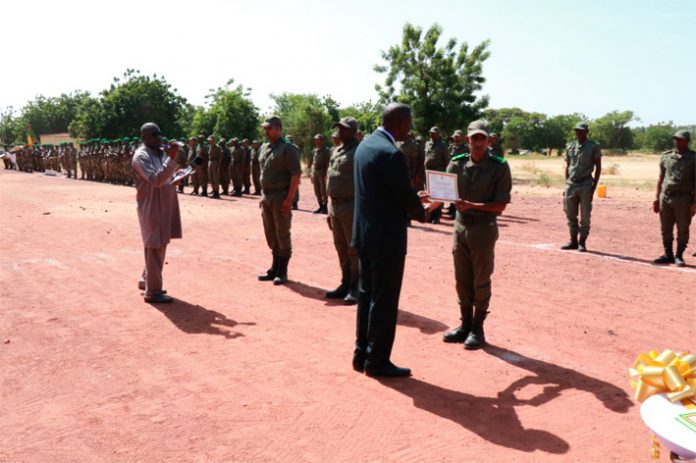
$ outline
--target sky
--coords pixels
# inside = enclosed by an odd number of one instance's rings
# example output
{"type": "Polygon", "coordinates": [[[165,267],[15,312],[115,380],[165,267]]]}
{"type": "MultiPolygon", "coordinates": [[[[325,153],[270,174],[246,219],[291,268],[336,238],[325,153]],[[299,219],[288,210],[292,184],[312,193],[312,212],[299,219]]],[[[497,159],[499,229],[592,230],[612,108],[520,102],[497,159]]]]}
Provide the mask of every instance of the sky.
{"type": "Polygon", "coordinates": [[[588,0],[581,2],[557,0],[506,1],[502,0],[354,1],[337,4],[314,0],[225,1],[221,0],[172,1],[122,0],[116,2],[72,0],[2,0],[3,69],[0,73],[0,109],[19,108],[38,95],[55,96],[79,89],[96,94],[131,67],[145,74],[163,75],[191,104],[202,105],[209,90],[223,85],[230,79],[252,89],[251,97],[264,115],[271,111],[270,94],[283,92],[329,94],[343,106],[376,98],[375,84],[385,77],[372,71],[375,64],[381,63],[380,51],[400,42],[403,25],[408,22],[426,29],[436,22],[443,28],[443,42],[451,37],[473,46],[489,38],[491,55],[484,65],[485,84],[482,93],[489,95],[491,108],[517,107],[550,115],[579,112],[593,119],[613,110],[633,110],[640,119],[640,125],[671,121],[678,125],[696,124],[696,35],[696,0],[588,0]]]}

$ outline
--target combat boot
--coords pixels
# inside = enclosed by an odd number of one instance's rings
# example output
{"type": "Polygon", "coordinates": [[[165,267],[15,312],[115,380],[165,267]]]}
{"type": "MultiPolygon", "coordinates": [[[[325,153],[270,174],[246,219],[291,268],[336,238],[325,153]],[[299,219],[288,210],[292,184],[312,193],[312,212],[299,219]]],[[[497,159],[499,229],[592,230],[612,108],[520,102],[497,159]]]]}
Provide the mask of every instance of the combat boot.
{"type": "Polygon", "coordinates": [[[468,350],[475,350],[481,348],[486,344],[484,330],[484,322],[488,313],[487,309],[481,309],[477,308],[473,318],[472,328],[464,343],[464,348],[468,350]]]}
{"type": "Polygon", "coordinates": [[[275,254],[273,254],[273,258],[272,265],[270,269],[268,269],[266,273],[258,276],[258,281],[273,281],[276,276],[278,269],[278,256],[275,254]]]}
{"type": "Polygon", "coordinates": [[[314,212],[313,210],[313,214],[319,214],[323,212],[323,203],[319,202],[319,207],[314,212]]]}
{"type": "Polygon", "coordinates": [[[687,243],[683,242],[679,242],[678,241],[677,246],[676,254],[674,262],[677,267],[683,267],[686,265],[684,260],[683,258],[683,254],[686,249],[687,243]]]}
{"type": "Polygon", "coordinates": [[[580,238],[578,244],[578,251],[581,252],[585,252],[587,251],[586,242],[586,238],[580,238]]]}
{"type": "Polygon", "coordinates": [[[675,261],[672,246],[672,241],[663,241],[664,253],[663,255],[655,259],[652,263],[659,264],[668,264],[675,263],[675,261]]]}
{"type": "Polygon", "coordinates": [[[351,281],[350,287],[348,292],[344,299],[344,303],[348,305],[354,305],[358,303],[358,280],[354,281],[351,281]]]}
{"type": "Polygon", "coordinates": [[[566,244],[561,247],[561,250],[574,250],[578,249],[579,243],[578,245],[578,240],[576,235],[572,235],[570,241],[566,244]]]}
{"type": "Polygon", "coordinates": [[[443,336],[443,341],[447,343],[463,343],[467,339],[472,327],[473,307],[460,307],[461,317],[461,325],[447,332],[443,336]]]}
{"type": "Polygon", "coordinates": [[[343,268],[342,271],[342,277],[340,285],[333,291],[329,291],[325,293],[325,298],[330,299],[343,299],[348,295],[350,278],[347,269],[343,268]]]}
{"type": "Polygon", "coordinates": [[[276,276],[273,280],[273,284],[277,286],[286,283],[288,280],[288,266],[290,258],[286,257],[278,256],[278,268],[276,276]]]}
{"type": "Polygon", "coordinates": [[[326,203],[325,203],[323,204],[322,204],[320,213],[324,214],[328,214],[328,207],[326,203]]]}

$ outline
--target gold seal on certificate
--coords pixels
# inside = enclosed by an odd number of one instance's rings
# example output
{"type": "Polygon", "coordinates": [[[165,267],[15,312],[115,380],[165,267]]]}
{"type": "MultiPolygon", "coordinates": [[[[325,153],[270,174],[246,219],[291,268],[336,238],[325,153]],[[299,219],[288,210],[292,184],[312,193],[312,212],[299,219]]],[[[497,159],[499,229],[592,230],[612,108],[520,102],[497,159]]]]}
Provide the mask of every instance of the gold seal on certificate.
{"type": "Polygon", "coordinates": [[[450,202],[454,202],[459,199],[457,175],[455,174],[436,171],[427,170],[426,175],[427,189],[431,201],[450,202]]]}

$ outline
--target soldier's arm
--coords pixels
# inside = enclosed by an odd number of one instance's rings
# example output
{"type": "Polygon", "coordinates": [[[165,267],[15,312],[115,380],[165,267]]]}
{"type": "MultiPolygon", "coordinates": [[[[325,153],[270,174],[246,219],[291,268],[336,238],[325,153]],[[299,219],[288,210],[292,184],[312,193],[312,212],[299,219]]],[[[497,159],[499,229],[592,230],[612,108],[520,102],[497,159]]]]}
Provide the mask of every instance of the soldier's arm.
{"type": "Polygon", "coordinates": [[[601,157],[601,151],[599,147],[596,147],[596,151],[594,157],[595,172],[593,184],[593,189],[596,189],[600,179],[601,175],[602,168],[601,157]]]}
{"type": "Polygon", "coordinates": [[[665,168],[663,164],[663,160],[661,157],[659,165],[659,176],[656,188],[656,196],[653,202],[653,209],[655,213],[659,213],[659,200],[661,192],[661,186],[664,179],[665,173],[665,168]]]}

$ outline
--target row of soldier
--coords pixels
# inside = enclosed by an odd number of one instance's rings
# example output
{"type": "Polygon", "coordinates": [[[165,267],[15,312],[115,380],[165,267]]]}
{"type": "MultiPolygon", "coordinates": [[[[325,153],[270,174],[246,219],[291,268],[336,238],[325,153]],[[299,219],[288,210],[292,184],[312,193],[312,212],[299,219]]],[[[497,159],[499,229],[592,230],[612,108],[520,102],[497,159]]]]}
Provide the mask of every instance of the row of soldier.
{"type": "MultiPolygon", "coordinates": [[[[244,194],[261,195],[259,153],[260,141],[234,138],[229,139],[199,136],[180,141],[182,145],[176,159],[178,166],[187,167],[192,159],[199,155],[204,159],[203,164],[195,169],[192,175],[179,185],[179,192],[183,193],[186,187],[192,187],[190,194],[218,198],[222,195],[240,196],[244,194]]],[[[116,140],[92,139],[80,142],[79,153],[69,141],[58,145],[37,144],[16,148],[17,169],[28,172],[52,170],[66,173],[69,178],[78,178],[78,165],[81,179],[127,185],[133,185],[131,158],[141,139],[137,137],[124,137],[116,140]]],[[[462,131],[457,130],[447,140],[438,127],[432,127],[429,132],[430,139],[426,141],[410,132],[407,140],[397,143],[405,155],[411,178],[412,186],[419,191],[425,188],[425,170],[444,171],[451,158],[470,151],[462,131]]],[[[338,132],[333,132],[330,148],[322,134],[314,135],[314,149],[308,160],[308,168],[318,207],[314,213],[328,213],[327,172],[331,155],[341,143],[338,132]]],[[[503,149],[496,135],[492,133],[490,140],[492,154],[503,157],[503,149]]],[[[438,223],[441,215],[439,211],[432,215],[431,222],[438,223]]],[[[300,150],[293,140],[292,135],[286,135],[286,140],[300,150]]],[[[293,204],[293,209],[298,209],[299,193],[293,204]]],[[[355,138],[360,142],[363,135],[358,131],[355,138]]],[[[13,168],[7,162],[5,168],[13,168]]]]}

